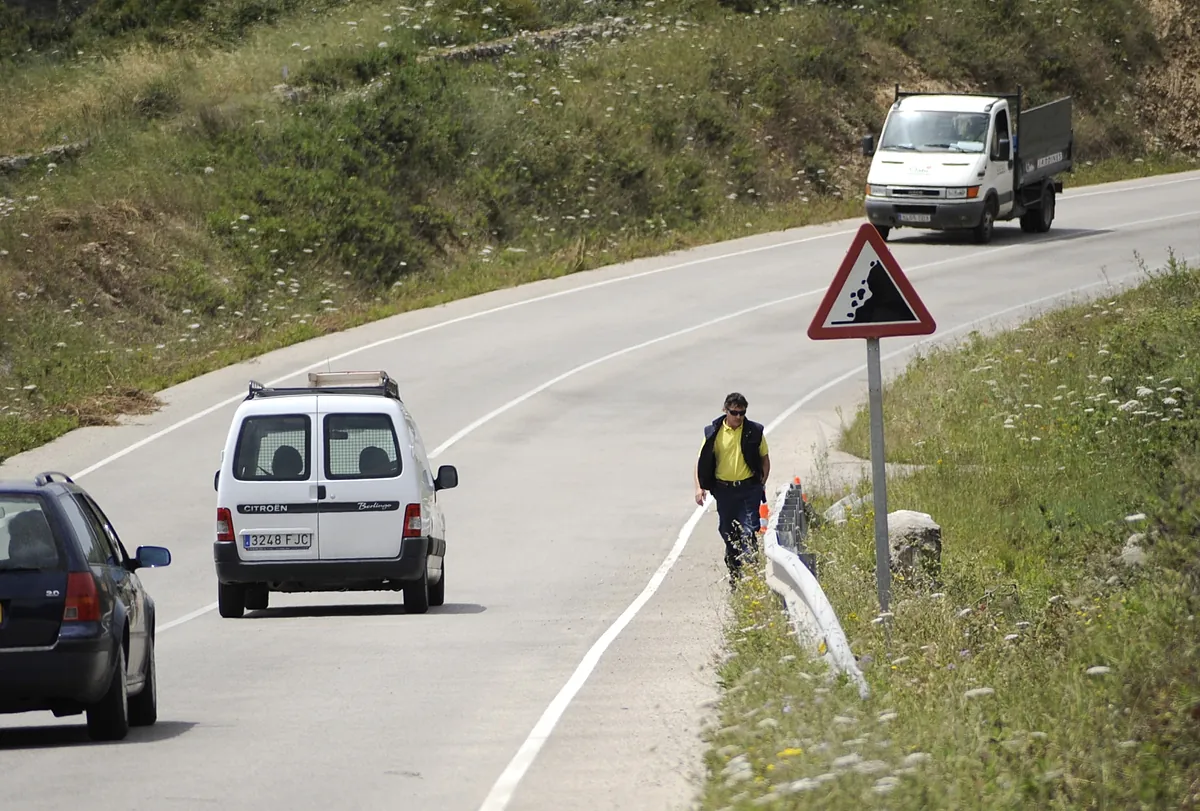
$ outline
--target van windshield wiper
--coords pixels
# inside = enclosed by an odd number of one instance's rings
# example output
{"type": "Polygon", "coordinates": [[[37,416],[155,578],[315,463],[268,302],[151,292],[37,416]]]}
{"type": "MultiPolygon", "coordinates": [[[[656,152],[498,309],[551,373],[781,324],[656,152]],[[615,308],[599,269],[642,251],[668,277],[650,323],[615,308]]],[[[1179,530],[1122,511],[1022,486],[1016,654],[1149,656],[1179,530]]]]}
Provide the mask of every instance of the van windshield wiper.
{"type": "Polygon", "coordinates": [[[917,151],[917,147],[911,144],[889,144],[880,148],[883,150],[900,150],[917,151]]]}

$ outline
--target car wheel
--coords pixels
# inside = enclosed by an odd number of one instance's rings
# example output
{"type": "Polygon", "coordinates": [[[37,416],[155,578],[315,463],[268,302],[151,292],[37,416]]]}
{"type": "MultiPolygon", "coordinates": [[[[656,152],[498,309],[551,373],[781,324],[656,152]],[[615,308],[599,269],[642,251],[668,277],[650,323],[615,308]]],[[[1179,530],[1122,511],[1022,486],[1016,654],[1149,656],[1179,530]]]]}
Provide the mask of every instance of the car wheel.
{"type": "Polygon", "coordinates": [[[129,699],[129,721],[131,726],[151,726],[157,721],[157,695],[155,649],[154,639],[152,634],[148,639],[145,669],[145,683],[141,692],[129,699]]]}
{"type": "Polygon", "coordinates": [[[126,654],[122,645],[118,656],[118,660],[107,691],[99,701],[87,708],[87,726],[89,737],[94,740],[122,740],[127,736],[130,726],[126,671],[126,654]]]}
{"type": "Polygon", "coordinates": [[[436,584],[431,584],[428,589],[429,597],[429,604],[432,606],[441,606],[444,604],[445,592],[445,581],[446,577],[445,568],[446,564],[443,556],[440,578],[436,584]]]}
{"type": "Polygon", "coordinates": [[[220,615],[225,618],[241,618],[245,609],[245,587],[241,584],[218,583],[218,607],[220,615]]]}
{"type": "Polygon", "coordinates": [[[430,589],[428,579],[428,569],[423,567],[419,579],[404,586],[403,591],[405,614],[422,614],[427,612],[430,604],[430,589]]]}

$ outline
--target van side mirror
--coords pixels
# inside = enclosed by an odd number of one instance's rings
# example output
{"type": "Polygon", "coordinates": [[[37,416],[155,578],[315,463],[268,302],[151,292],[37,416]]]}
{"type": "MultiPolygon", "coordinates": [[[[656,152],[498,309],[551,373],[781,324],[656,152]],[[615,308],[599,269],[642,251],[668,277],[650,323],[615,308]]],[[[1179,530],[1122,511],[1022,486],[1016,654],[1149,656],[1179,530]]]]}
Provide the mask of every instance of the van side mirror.
{"type": "Polygon", "coordinates": [[[869,133],[862,138],[862,154],[867,157],[873,157],[875,150],[874,135],[869,133]]]}
{"type": "Polygon", "coordinates": [[[443,465],[439,467],[437,478],[435,480],[435,490],[443,490],[456,488],[458,484],[458,478],[456,468],[451,465],[443,465]]]}

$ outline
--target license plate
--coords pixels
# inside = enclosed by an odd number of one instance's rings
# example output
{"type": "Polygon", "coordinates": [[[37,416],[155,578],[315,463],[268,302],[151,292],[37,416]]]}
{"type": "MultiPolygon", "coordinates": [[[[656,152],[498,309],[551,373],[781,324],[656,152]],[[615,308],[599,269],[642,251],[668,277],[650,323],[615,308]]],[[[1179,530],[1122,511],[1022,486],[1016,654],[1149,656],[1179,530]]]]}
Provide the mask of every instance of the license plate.
{"type": "Polygon", "coordinates": [[[903,222],[926,223],[931,221],[931,214],[906,213],[902,213],[898,215],[898,219],[903,222]]]}
{"type": "Polygon", "coordinates": [[[292,532],[288,533],[243,533],[243,545],[245,549],[308,549],[312,547],[313,537],[313,532],[292,532]]]}

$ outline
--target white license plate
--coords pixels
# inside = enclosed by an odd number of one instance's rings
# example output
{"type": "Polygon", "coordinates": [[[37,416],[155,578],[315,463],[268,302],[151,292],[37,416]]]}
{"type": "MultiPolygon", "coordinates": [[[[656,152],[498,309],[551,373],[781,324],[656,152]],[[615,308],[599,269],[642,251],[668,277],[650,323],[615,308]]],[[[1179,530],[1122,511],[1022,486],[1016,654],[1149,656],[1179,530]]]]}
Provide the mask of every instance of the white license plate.
{"type": "Polygon", "coordinates": [[[283,533],[243,533],[243,548],[248,549],[308,549],[312,547],[313,537],[313,532],[287,532],[283,533]]]}
{"type": "Polygon", "coordinates": [[[926,223],[931,221],[931,214],[906,213],[902,213],[898,215],[898,219],[903,222],[926,223]]]}

